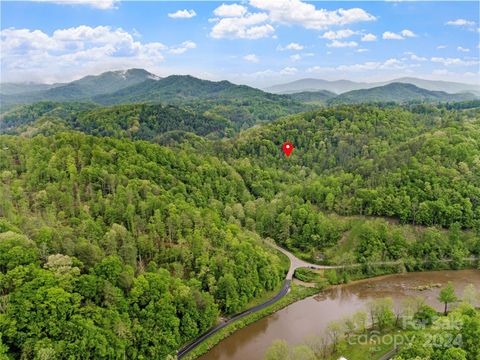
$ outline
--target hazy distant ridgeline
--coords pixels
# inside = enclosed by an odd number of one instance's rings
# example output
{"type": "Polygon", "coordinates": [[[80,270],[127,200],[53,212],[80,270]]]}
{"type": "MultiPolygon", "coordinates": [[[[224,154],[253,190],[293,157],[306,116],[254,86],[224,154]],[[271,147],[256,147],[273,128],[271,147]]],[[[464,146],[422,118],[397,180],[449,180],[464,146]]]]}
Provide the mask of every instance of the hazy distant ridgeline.
{"type": "MultiPolygon", "coordinates": [[[[88,76],[69,83],[48,85],[42,84],[2,84],[0,88],[0,100],[4,111],[16,104],[27,104],[42,101],[69,101],[94,102],[99,104],[108,105],[137,102],[158,102],[174,104],[193,103],[197,101],[216,101],[220,105],[233,105],[239,108],[251,106],[260,101],[263,108],[266,102],[275,107],[283,107],[282,111],[274,111],[277,116],[302,111],[299,102],[321,104],[330,101],[334,103],[367,102],[399,102],[412,101],[445,102],[471,100],[480,94],[479,87],[467,84],[409,78],[405,78],[381,83],[359,83],[347,80],[329,81],[317,79],[303,79],[291,83],[274,86],[268,89],[271,93],[243,85],[236,85],[227,81],[217,82],[199,79],[188,75],[172,75],[165,78],[161,78],[142,69],[131,69],[123,71],[111,71],[95,76],[88,76]],[[364,91],[368,89],[379,89],[368,92],[359,92],[341,96],[336,95],[357,90],[364,91]],[[289,95],[279,95],[274,93],[283,93],[289,95]]],[[[263,114],[260,120],[272,120],[267,114],[263,114]]]]}
{"type": "Polygon", "coordinates": [[[330,99],[330,102],[336,104],[362,103],[375,102],[396,102],[401,103],[414,101],[423,102],[452,102],[474,100],[478,97],[471,93],[466,93],[450,94],[443,91],[430,91],[411,84],[403,83],[393,83],[386,85],[367,89],[355,90],[343,93],[335,97],[330,99]]]}
{"type": "Polygon", "coordinates": [[[277,85],[267,88],[266,91],[277,93],[286,94],[309,91],[327,90],[339,94],[354,90],[367,89],[387,85],[393,83],[404,83],[411,84],[424,89],[432,91],[443,91],[449,93],[472,92],[480,96],[480,85],[476,85],[452,82],[429,80],[407,77],[395,79],[390,81],[369,83],[363,82],[357,82],[346,80],[340,80],[332,81],[310,78],[297,80],[292,82],[277,85]]]}
{"type": "Polygon", "coordinates": [[[122,71],[109,71],[96,76],[87,76],[77,80],[68,83],[48,85],[42,84],[22,84],[6,83],[0,85],[0,98],[3,104],[29,103],[46,100],[59,101],[84,101],[88,100],[93,96],[114,92],[126,87],[140,83],[148,79],[159,79],[159,78],[143,69],[131,69],[122,71]]]}

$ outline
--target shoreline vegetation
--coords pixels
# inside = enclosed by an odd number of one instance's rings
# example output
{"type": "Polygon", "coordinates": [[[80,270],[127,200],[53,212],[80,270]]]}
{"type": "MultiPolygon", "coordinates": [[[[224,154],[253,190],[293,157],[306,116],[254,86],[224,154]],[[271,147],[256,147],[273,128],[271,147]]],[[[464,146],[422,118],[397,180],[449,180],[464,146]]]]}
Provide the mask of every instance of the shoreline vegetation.
{"type": "MultiPolygon", "coordinates": [[[[227,326],[211,337],[208,338],[181,359],[193,360],[205,354],[223,340],[230,336],[235,332],[296,302],[317,294],[325,290],[338,286],[345,286],[351,284],[356,284],[368,281],[372,279],[385,278],[403,273],[408,273],[450,270],[479,269],[480,263],[476,258],[475,260],[468,262],[460,269],[446,268],[418,271],[388,272],[383,274],[367,276],[353,280],[338,275],[334,277],[330,275],[321,274],[321,272],[331,272],[345,269],[326,269],[317,271],[306,268],[299,268],[295,271],[295,275],[291,285],[291,291],[280,300],[266,308],[245,317],[227,326]],[[296,276],[300,273],[303,279],[311,279],[312,273],[315,274],[314,279],[321,281],[307,282],[306,283],[315,285],[313,287],[303,286],[295,282],[296,279],[303,281],[296,276]],[[327,276],[331,281],[334,279],[341,279],[340,281],[347,279],[346,282],[328,283],[327,276]]],[[[420,292],[433,287],[440,287],[440,284],[427,284],[411,290],[420,292]]],[[[387,352],[392,349],[388,349],[384,352],[387,352]]]]}
{"type": "Polygon", "coordinates": [[[247,326],[286,307],[293,303],[318,293],[321,289],[303,287],[295,284],[291,284],[291,290],[285,296],[275,303],[266,308],[252,314],[229,325],[204,342],[186,355],[181,359],[191,360],[196,359],[206,353],[223,340],[231,335],[238,330],[247,326]]]}
{"type": "Polygon", "coordinates": [[[438,294],[437,300],[445,305],[445,311],[438,311],[426,304],[425,298],[421,296],[407,297],[395,305],[391,297],[372,299],[363,310],[359,310],[350,316],[330,322],[322,335],[311,336],[301,344],[292,346],[282,340],[275,340],[265,353],[264,360],[287,360],[299,358],[313,360],[323,359],[327,360],[346,359],[364,360],[411,359],[465,360],[476,359],[480,356],[480,348],[478,344],[478,334],[480,330],[480,291],[472,284],[466,286],[459,298],[455,293],[453,285],[450,281],[438,294]]]}
{"type": "MultiPolygon", "coordinates": [[[[314,270],[310,268],[297,268],[294,272],[294,278],[309,284],[313,284],[315,287],[303,286],[297,283],[297,288],[304,288],[304,293],[308,295],[307,289],[318,292],[333,285],[347,284],[351,281],[369,279],[379,276],[418,271],[427,261],[410,261],[407,268],[407,262],[403,260],[383,262],[379,262],[371,264],[352,264],[336,265],[332,268],[327,268],[318,270],[314,270]]],[[[280,300],[266,308],[233,322],[207,338],[194,348],[181,356],[182,359],[193,359],[207,352],[222,340],[230,335],[237,330],[250,324],[282,308],[280,300]],[[193,353],[192,358],[188,355],[193,353]],[[271,306],[273,310],[268,310],[271,306]]],[[[467,258],[465,259],[457,259],[454,268],[478,268],[478,260],[475,258],[467,258]]],[[[441,270],[452,269],[451,265],[452,259],[446,259],[429,266],[436,270],[441,270]]],[[[268,240],[265,244],[274,248],[283,258],[287,257],[288,250],[279,248],[278,245],[272,245],[268,240]]],[[[198,340],[213,329],[199,336],[198,340]]],[[[258,305],[259,301],[254,301],[251,305],[258,305]]],[[[424,289],[435,285],[427,284],[424,289]]],[[[187,343],[180,351],[188,347],[187,343]]],[[[292,302],[288,302],[283,306],[287,306],[292,302]]],[[[297,301],[303,299],[302,297],[293,301],[297,301]]],[[[245,312],[249,307],[248,306],[244,308],[245,312]]],[[[197,340],[195,340],[189,343],[193,343],[197,340]]],[[[264,299],[265,295],[260,298],[264,299]]]]}

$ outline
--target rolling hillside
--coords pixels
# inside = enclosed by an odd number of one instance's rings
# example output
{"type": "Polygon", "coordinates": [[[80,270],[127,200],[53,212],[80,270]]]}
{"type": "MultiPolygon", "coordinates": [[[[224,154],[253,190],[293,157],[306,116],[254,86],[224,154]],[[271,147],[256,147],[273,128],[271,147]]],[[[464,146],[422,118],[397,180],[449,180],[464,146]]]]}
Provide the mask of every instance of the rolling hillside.
{"type": "Polygon", "coordinates": [[[325,104],[330,99],[337,97],[335,93],[325,90],[320,90],[318,91],[307,91],[289,94],[291,98],[302,102],[316,104],[325,104]]]}
{"type": "Polygon", "coordinates": [[[281,99],[285,97],[266,93],[258,89],[242,85],[236,85],[227,81],[216,82],[199,79],[189,75],[172,75],[157,81],[153,80],[147,80],[143,82],[106,95],[101,95],[93,97],[93,101],[103,104],[114,104],[130,102],[181,102],[204,99],[233,99],[249,97],[261,97],[273,100],[281,99]]]}

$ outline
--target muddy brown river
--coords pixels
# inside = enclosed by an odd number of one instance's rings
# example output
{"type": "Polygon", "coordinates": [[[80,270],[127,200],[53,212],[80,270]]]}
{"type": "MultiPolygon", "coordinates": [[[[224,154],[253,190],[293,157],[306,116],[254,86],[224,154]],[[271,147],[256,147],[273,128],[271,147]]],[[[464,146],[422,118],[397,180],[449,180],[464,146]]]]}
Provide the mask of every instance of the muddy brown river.
{"type": "Polygon", "coordinates": [[[409,273],[385,276],[366,280],[332,288],[324,291],[319,294],[297,302],[236,332],[231,336],[225,339],[200,358],[202,360],[251,360],[262,359],[264,353],[270,344],[276,339],[282,339],[291,344],[303,343],[310,335],[321,335],[328,323],[352,314],[358,310],[365,310],[367,303],[374,298],[392,297],[396,303],[409,296],[421,296],[425,298],[428,304],[440,310],[444,309],[436,299],[440,288],[433,288],[423,291],[411,290],[415,287],[432,284],[447,284],[450,280],[454,285],[459,296],[466,285],[473,284],[480,290],[480,270],[461,270],[459,271],[441,271],[418,273],[409,273]]]}

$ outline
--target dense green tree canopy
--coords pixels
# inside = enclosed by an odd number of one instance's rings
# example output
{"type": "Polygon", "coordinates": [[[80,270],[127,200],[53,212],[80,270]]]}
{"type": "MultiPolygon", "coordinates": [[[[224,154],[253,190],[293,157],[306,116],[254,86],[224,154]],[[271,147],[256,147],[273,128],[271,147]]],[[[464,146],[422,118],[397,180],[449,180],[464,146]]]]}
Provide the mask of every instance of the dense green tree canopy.
{"type": "MultiPolygon", "coordinates": [[[[220,314],[229,315],[244,309],[251,301],[280,287],[286,271],[283,260],[261,240],[267,237],[311,260],[345,264],[356,263],[361,274],[375,274],[374,264],[394,264],[398,269],[417,270],[464,267],[470,256],[480,255],[480,121],[478,108],[464,105],[452,106],[410,105],[405,107],[360,105],[319,109],[243,130],[257,123],[270,121],[299,109],[285,109],[296,102],[286,97],[240,98],[235,95],[250,94],[250,89],[234,88],[229,96],[191,100],[176,105],[128,104],[99,108],[90,104],[39,103],[17,109],[2,116],[2,129],[11,135],[0,135],[0,351],[9,352],[13,358],[65,358],[80,353],[96,358],[150,359],[166,357],[216,323],[220,314]],[[288,159],[280,152],[283,141],[291,140],[296,148],[288,159]]],[[[386,328],[395,320],[384,304],[373,304],[373,320],[386,328]]],[[[327,273],[332,283],[348,280],[348,274],[327,273]]],[[[474,323],[465,334],[473,338],[477,327],[474,323]]],[[[461,357],[463,353],[451,350],[450,358],[461,357]]],[[[421,316],[430,317],[428,309],[422,309],[421,316]]]]}

